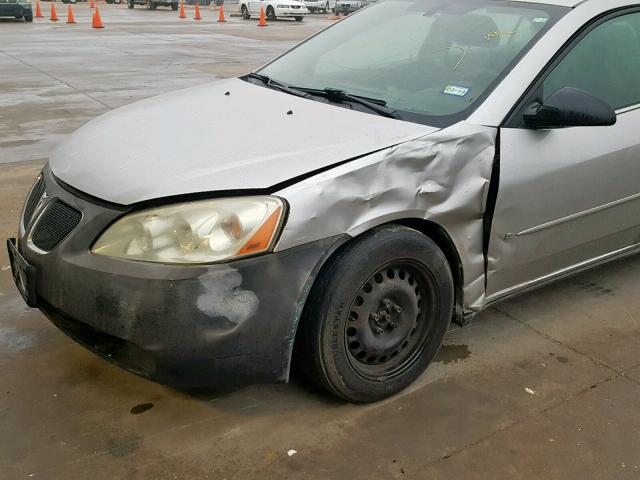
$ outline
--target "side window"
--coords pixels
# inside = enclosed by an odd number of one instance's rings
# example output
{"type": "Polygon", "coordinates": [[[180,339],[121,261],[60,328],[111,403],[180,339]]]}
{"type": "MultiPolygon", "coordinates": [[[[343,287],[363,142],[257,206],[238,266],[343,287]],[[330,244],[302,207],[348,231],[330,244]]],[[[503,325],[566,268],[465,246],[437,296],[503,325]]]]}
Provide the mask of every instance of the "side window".
{"type": "Polygon", "coordinates": [[[543,83],[543,96],[545,100],[562,87],[574,87],[588,92],[607,102],[615,109],[626,107],[640,103],[640,12],[618,17],[601,24],[586,35],[567,55],[556,67],[543,83]]]}

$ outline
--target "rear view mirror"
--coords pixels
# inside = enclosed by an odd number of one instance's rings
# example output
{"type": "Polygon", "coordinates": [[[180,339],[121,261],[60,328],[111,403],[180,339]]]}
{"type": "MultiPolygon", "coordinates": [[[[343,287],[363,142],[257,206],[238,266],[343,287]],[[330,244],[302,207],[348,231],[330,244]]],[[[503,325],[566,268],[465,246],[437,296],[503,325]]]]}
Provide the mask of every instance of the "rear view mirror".
{"type": "Polygon", "coordinates": [[[535,129],[544,129],[585,126],[606,126],[615,125],[617,118],[614,109],[606,102],[582,90],[569,87],[565,87],[552,94],[542,105],[535,103],[528,108],[524,115],[524,121],[527,127],[535,129]]]}

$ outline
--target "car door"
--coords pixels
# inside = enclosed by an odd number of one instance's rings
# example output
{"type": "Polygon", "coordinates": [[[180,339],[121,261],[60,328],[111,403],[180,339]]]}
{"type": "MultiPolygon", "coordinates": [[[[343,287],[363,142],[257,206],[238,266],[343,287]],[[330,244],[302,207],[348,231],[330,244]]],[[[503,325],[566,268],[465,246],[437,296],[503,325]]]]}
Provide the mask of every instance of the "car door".
{"type": "Polygon", "coordinates": [[[640,240],[640,14],[637,9],[615,13],[588,26],[557,58],[540,78],[500,132],[500,154],[499,183],[488,250],[487,293],[489,301],[519,289],[636,248],[640,240]],[[580,127],[544,130],[529,130],[523,123],[523,112],[534,102],[540,103],[561,88],[566,86],[578,88],[607,101],[617,112],[617,124],[606,127],[580,127]]]}
{"type": "Polygon", "coordinates": [[[265,13],[266,15],[266,10],[267,2],[264,0],[249,0],[249,10],[252,15],[258,15],[260,12],[261,8],[265,8],[265,13]]]}

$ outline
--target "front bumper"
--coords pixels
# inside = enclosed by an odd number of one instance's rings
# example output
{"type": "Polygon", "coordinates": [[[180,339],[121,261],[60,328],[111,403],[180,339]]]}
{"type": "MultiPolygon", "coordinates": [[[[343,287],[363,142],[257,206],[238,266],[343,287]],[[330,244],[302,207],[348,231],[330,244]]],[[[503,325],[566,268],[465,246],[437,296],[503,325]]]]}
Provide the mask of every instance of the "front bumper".
{"type": "Polygon", "coordinates": [[[275,8],[275,13],[277,17],[297,17],[304,16],[309,14],[309,10],[305,7],[297,9],[289,8],[275,8]]]}
{"type": "Polygon", "coordinates": [[[352,13],[362,8],[362,6],[358,5],[346,5],[336,4],[335,8],[335,12],[336,14],[340,13],[347,14],[352,13]]]}
{"type": "Polygon", "coordinates": [[[324,240],[280,252],[223,264],[199,266],[178,266],[129,261],[90,254],[89,247],[103,230],[127,210],[72,194],[56,182],[49,169],[44,170],[47,195],[56,197],[82,211],[83,217],[77,228],[55,249],[47,254],[39,254],[27,247],[24,233],[17,243],[24,258],[37,269],[35,288],[39,307],[56,326],[94,352],[142,376],[179,387],[212,387],[258,382],[287,381],[294,337],[305,300],[317,272],[324,260],[341,242],[342,237],[324,240]]]}

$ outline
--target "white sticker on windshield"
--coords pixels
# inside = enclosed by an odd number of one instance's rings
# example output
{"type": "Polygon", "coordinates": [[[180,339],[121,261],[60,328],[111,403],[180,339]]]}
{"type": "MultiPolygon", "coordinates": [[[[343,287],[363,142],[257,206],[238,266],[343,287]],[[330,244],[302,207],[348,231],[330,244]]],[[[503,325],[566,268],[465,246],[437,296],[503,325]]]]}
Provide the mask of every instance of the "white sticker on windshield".
{"type": "Polygon", "coordinates": [[[532,21],[532,23],[546,23],[548,20],[548,18],[540,17],[536,18],[535,17],[532,21]]]}
{"type": "Polygon", "coordinates": [[[455,96],[462,97],[466,96],[469,92],[470,88],[452,85],[447,85],[444,89],[442,93],[455,96]]]}

